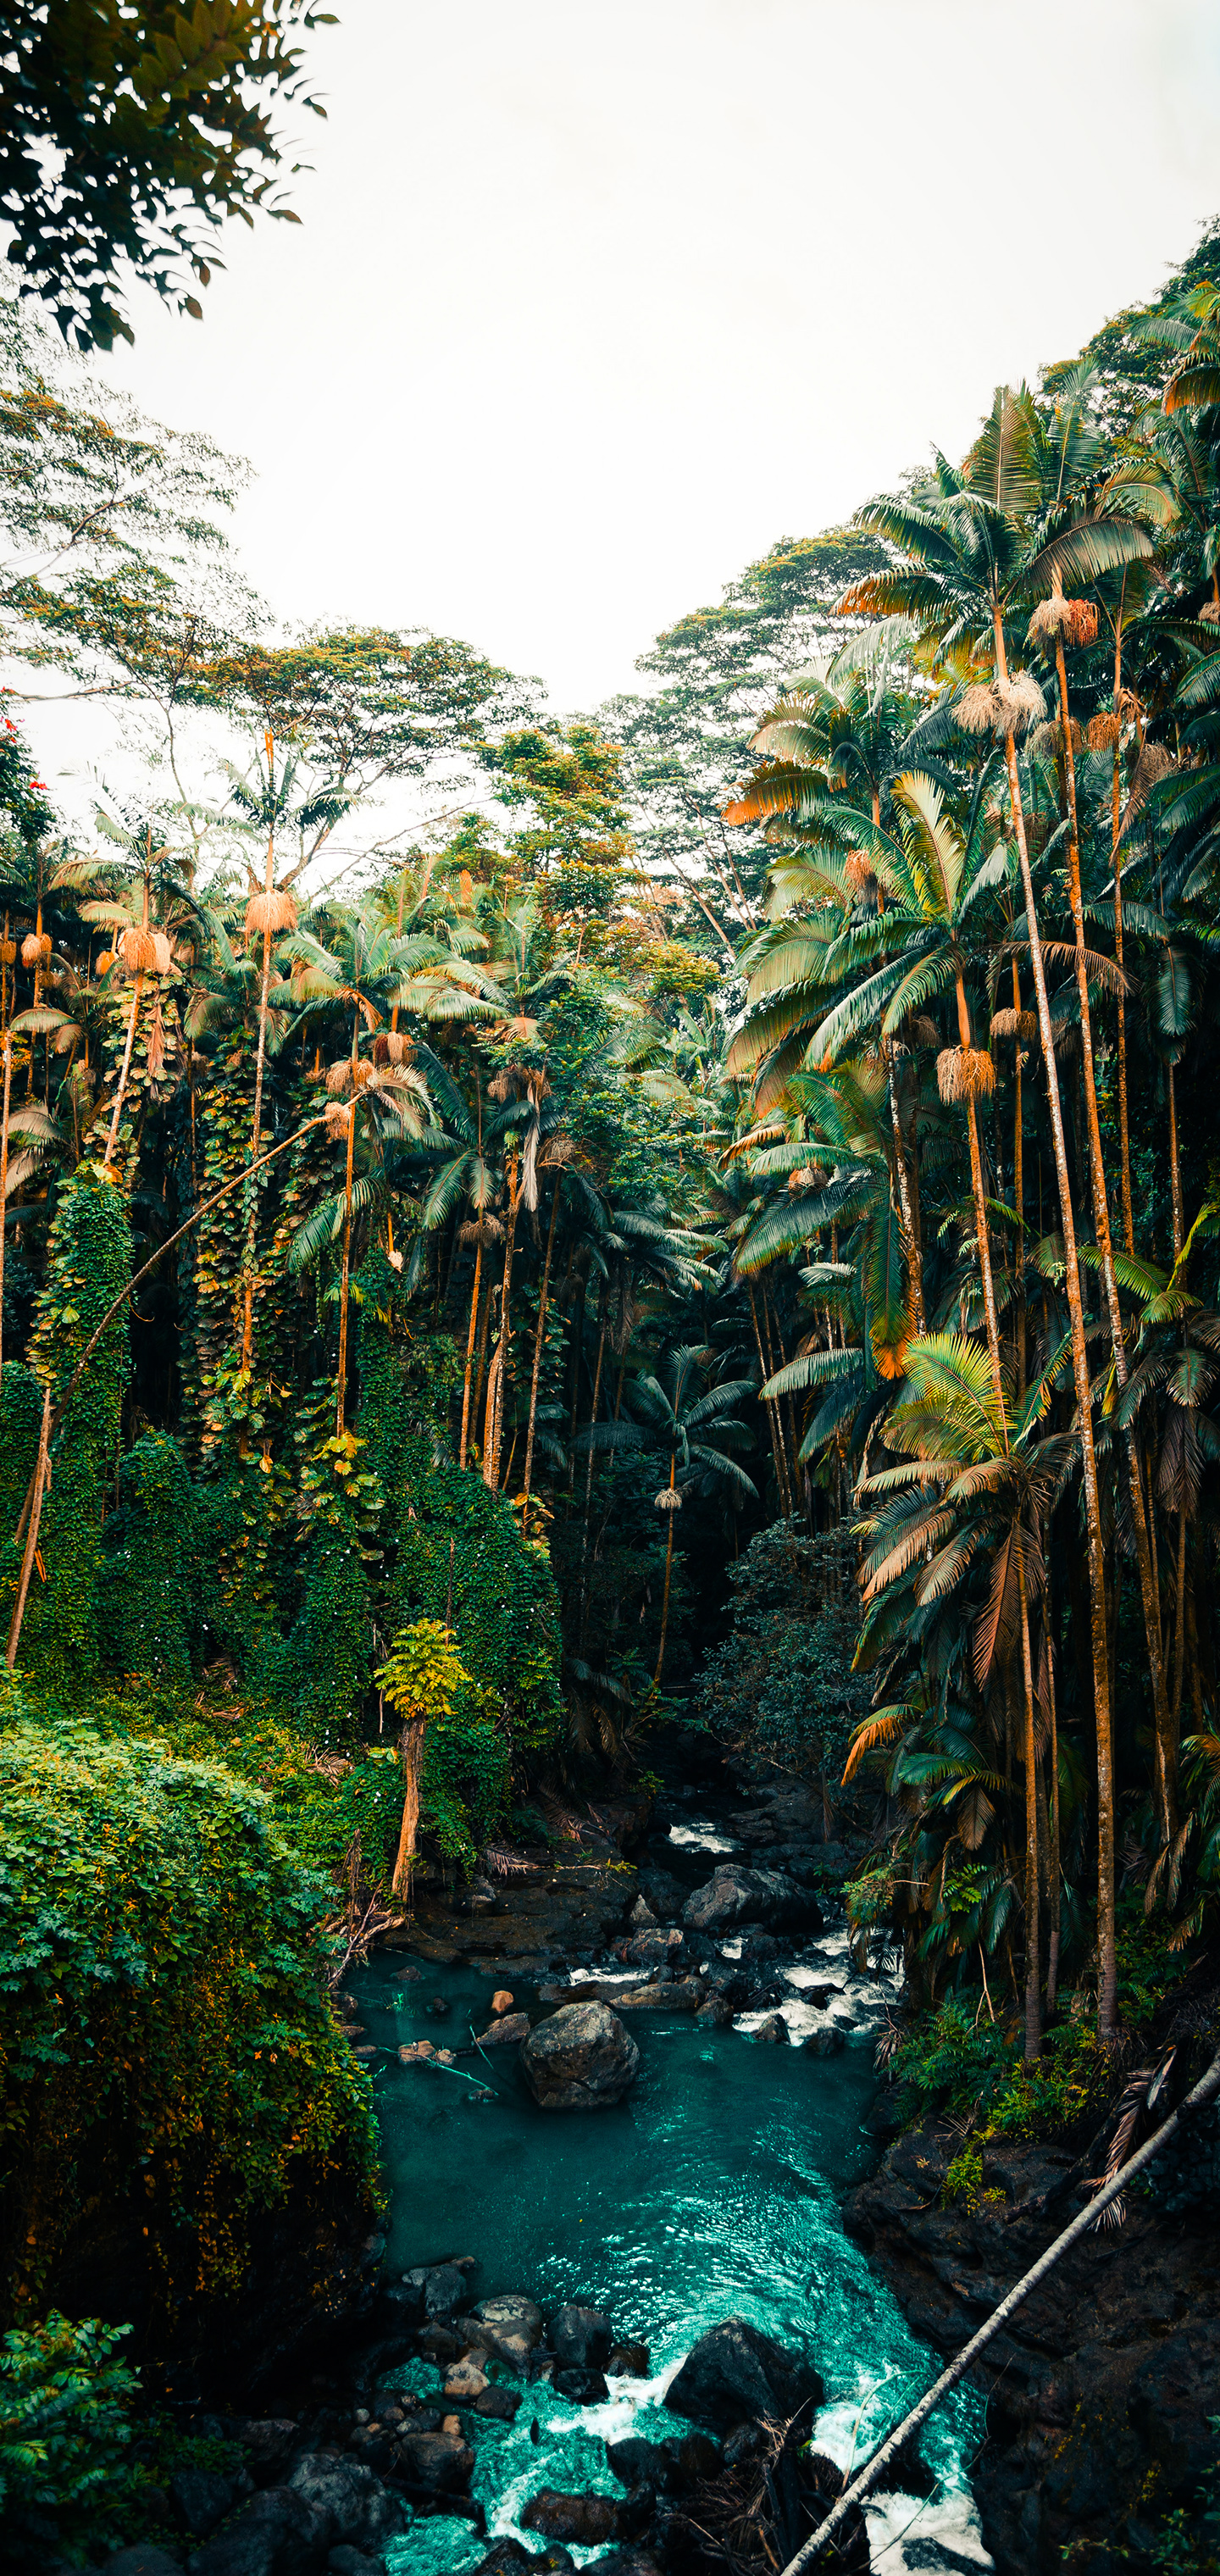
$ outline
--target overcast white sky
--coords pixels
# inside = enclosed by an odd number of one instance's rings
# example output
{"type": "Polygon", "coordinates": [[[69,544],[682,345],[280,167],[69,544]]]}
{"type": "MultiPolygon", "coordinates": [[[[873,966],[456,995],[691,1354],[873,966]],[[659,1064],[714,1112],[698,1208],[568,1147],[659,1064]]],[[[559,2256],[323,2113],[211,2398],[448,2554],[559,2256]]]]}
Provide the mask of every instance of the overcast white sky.
{"type": "Polygon", "coordinates": [[[300,119],[300,144],[315,168],[293,184],[301,225],[231,226],[201,327],[136,295],[137,346],[99,363],[160,418],[205,429],[258,469],[237,530],[248,571],[281,617],[432,625],[543,679],[558,710],[586,709],[624,685],[655,630],[703,602],[779,537],[825,527],[937,443],[960,452],[995,383],[1074,350],[1107,313],[1154,290],[1220,204],[1220,13],[1211,0],[832,0],[336,0],[343,23],[309,40],[329,122],[300,119]]]}

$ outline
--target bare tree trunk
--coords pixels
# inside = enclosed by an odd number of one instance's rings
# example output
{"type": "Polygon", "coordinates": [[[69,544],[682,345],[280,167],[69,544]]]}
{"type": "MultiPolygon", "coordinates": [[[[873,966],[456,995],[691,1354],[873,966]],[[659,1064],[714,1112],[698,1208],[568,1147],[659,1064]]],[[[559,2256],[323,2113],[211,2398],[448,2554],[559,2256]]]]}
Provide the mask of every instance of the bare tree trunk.
{"type": "MultiPolygon", "coordinates": [[[[1097,1745],[1098,1847],[1099,2033],[1108,2045],[1117,2035],[1117,1963],[1116,1954],[1113,1759],[1103,1547],[1085,1324],[1055,1049],[1014,739],[1006,735],[1009,792],[1018,844],[1043,1054],[1064,1241],[1065,1271],[1086,1509],[1094,1710],[1097,1745]]],[[[997,605],[993,622],[997,679],[1008,682],[1002,618],[997,605]]]]}
{"type": "Polygon", "coordinates": [[[476,1259],[470,1311],[470,1319],[465,1362],[459,1467],[465,1469],[470,1418],[472,1377],[479,1302],[482,1254],[482,1227],[480,1223],[476,1246],[476,1259]]]}
{"type": "Polygon", "coordinates": [[[550,1270],[562,1179],[557,1169],[553,1185],[552,1206],[547,1236],[540,1290],[539,1308],[535,1333],[523,1489],[523,1535],[527,1533],[528,1507],[530,1492],[541,1357],[545,1334],[550,1270]]]}
{"type": "Polygon", "coordinates": [[[412,1874],[410,1865],[415,1853],[420,1801],[420,1777],[425,1734],[425,1720],[415,1717],[402,1730],[400,1748],[404,1785],[404,1801],[398,1848],[392,1884],[394,1893],[410,1902],[412,1874]]]}
{"type": "Polygon", "coordinates": [[[44,1390],[44,1403],[27,1532],[19,1584],[6,1650],[6,1663],[10,1671],[14,1670],[37,1545],[43,1497],[50,1479],[49,1454],[51,1396],[49,1382],[44,1390]]]}
{"type": "MultiPolygon", "coordinates": [[[[1024,1272],[1023,1204],[1023,1127],[1022,1048],[1018,1030],[1014,1050],[1014,1119],[1013,1166],[1014,1210],[1017,1220],[1014,1332],[1016,1360],[1016,1386],[1018,1409],[1023,1405],[1026,1391],[1026,1306],[1024,1272]]],[[[1012,964],[1013,1008],[1019,1016],[1021,1007],[1019,970],[1015,959],[1012,964]]]]}
{"type": "Polygon", "coordinates": [[[489,1376],[483,1470],[484,1480],[493,1493],[499,1491],[499,1466],[502,1430],[504,1388],[510,1331],[512,1266],[514,1257],[516,1224],[520,1200],[515,1166],[509,1176],[510,1211],[505,1250],[500,1330],[489,1376]]]}
{"type": "MultiPolygon", "coordinates": [[[[1117,1000],[1118,1109],[1120,1142],[1120,1183],[1124,1237],[1127,1253],[1133,1256],[1134,1246],[1130,1161],[1125,1014],[1125,997],[1120,984],[1117,1000]]],[[[1113,749],[1112,782],[1112,862],[1114,886],[1114,930],[1116,962],[1121,974],[1123,963],[1122,867],[1119,848],[1121,817],[1121,787],[1120,742],[1116,736],[1113,749]]],[[[1121,678],[1122,619],[1121,608],[1116,622],[1114,684],[1115,718],[1117,723],[1121,678]]]]}
{"type": "Polygon", "coordinates": [[[11,1092],[13,1055],[11,1030],[5,1026],[3,1038],[4,1076],[2,1114],[0,1118],[0,1368],[3,1363],[3,1302],[11,1092]]]}
{"type": "MultiPolygon", "coordinates": [[[[775,1398],[764,1398],[771,1441],[780,1508],[786,1518],[791,1516],[791,1499],[788,1492],[786,1474],[786,1462],[778,1420],[778,1408],[775,1398]]],[[[768,1369],[763,1346],[753,1282],[748,1281],[747,1288],[759,1359],[764,1383],[772,1372],[768,1369]]]]}
{"type": "Polygon", "coordinates": [[[885,1040],[883,1045],[901,1216],[906,1245],[912,1316],[916,1334],[922,1336],[926,1330],[923,1291],[921,1248],[913,1210],[898,1098],[893,1041],[885,1040]]]}
{"type": "MultiPolygon", "coordinates": [[[[658,1657],[653,1684],[654,1689],[659,1687],[666,1645],[673,1549],[673,1539],[676,1511],[672,1506],[667,1513],[667,1541],[661,1629],[658,1657]]],[[[671,1467],[669,1490],[672,1495],[675,1491],[676,1452],[671,1452],[671,1467]]]]}
{"type": "Polygon", "coordinates": [[[356,1096],[353,1090],[348,1110],[344,1224],[340,1300],[339,1343],[337,1374],[336,1436],[341,1439],[344,1433],[346,1384],[348,1304],[349,1286],[354,1146],[356,1115],[356,1096]]]}
{"type": "Polygon", "coordinates": [[[959,969],[956,974],[956,995],[960,1043],[966,1082],[966,1101],[972,1182],[985,1319],[995,1398],[1003,1421],[1004,1409],[999,1332],[990,1253],[988,1222],[974,1091],[969,1078],[973,1057],[971,1025],[963,975],[959,969]]]}
{"type": "Polygon", "coordinates": [[[1172,1056],[1167,1059],[1167,1078],[1169,1121],[1169,1146],[1174,1262],[1180,1258],[1184,1240],[1184,1222],[1179,1153],[1174,1062],[1172,1056]]]}
{"type": "Polygon", "coordinates": [[[113,1166],[119,1125],[129,1077],[134,1038],[145,972],[142,968],[136,972],[120,1077],[113,1105],[111,1122],[104,1158],[107,1166],[113,1166]]]}
{"type": "Polygon", "coordinates": [[[1019,1526],[1015,1532],[1020,1609],[1023,1689],[1026,1836],[1025,1905],[1025,2062],[1037,2060],[1041,2046],[1040,1911],[1038,1809],[1038,1782],[1033,1678],[1023,1534],[1019,1526]]]}

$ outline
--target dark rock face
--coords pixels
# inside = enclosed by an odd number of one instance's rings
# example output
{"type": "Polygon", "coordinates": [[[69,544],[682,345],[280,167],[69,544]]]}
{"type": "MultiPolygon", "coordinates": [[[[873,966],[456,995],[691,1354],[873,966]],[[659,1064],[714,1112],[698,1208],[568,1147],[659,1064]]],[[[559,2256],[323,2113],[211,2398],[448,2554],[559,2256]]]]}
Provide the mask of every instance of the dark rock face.
{"type": "Polygon", "coordinates": [[[616,1954],[624,1964],[650,1968],[676,1964],[684,1949],[683,1932],[677,1928],[661,1929],[655,1926],[636,1931],[631,1938],[616,1945],[616,1954]]]}
{"type": "Polygon", "coordinates": [[[478,2045],[482,2047],[515,2045],[524,2041],[528,2036],[530,2024],[528,2014],[520,2012],[505,2015],[479,2035],[478,2045]]]}
{"type": "Polygon", "coordinates": [[[777,2011],[772,2013],[759,2025],[754,2034],[755,2040],[767,2044],[789,2045],[789,2037],[787,2025],[781,2013],[777,2011]]]}
{"type": "Polygon", "coordinates": [[[541,2339],[543,2324],[542,2310],[525,2296],[507,2294],[478,2303],[473,2311],[468,2332],[468,2347],[493,2354],[523,2372],[530,2355],[541,2339]]]}
{"type": "Polygon", "coordinates": [[[612,2497],[593,2492],[570,2494],[544,2488],[530,2498],[520,2517],[523,2528],[537,2531],[548,2538],[590,2546],[614,2537],[617,2525],[617,2508],[612,2497]]]}
{"type": "Polygon", "coordinates": [[[486,2419],[506,2422],[513,2421],[521,2403],[521,2393],[490,2384],[474,2401],[473,2412],[486,2419]]]}
{"type": "Polygon", "coordinates": [[[190,2576],[321,2576],[334,2534],[328,2515],[287,2487],[269,2487],[257,2494],[229,2524],[189,2559],[190,2576]]]}
{"type": "Polygon", "coordinates": [[[370,2466],[331,2452],[307,2453],[296,2462],[288,2482],[288,2488],[329,2518],[333,2538],[366,2550],[380,2547],[409,2528],[412,2516],[404,2500],[385,2487],[370,2466]]]}
{"type": "Polygon", "coordinates": [[[112,2569],[115,2576],[182,2576],[182,2561],[158,2545],[151,2543],[136,2543],[107,2559],[107,2576],[112,2569]]]}
{"type": "Polygon", "coordinates": [[[434,2494],[463,2494],[468,2490],[475,2463],[475,2453],[456,2432],[407,2430],[401,2444],[405,2474],[411,2484],[434,2494]]]}
{"type": "Polygon", "coordinates": [[[555,2369],[552,2375],[552,2385],[559,2393],[579,2404],[594,2404],[603,2402],[609,2395],[608,2381],[600,2370],[569,2366],[555,2369]]]}
{"type": "MultiPolygon", "coordinates": [[[[989,2393],[989,2440],[971,2479],[998,2576],[1057,2576],[1067,2549],[1107,2576],[1119,2576],[1122,2548],[1143,2555],[1151,2492],[1156,2515],[1191,2502],[1209,2458],[1207,2426],[1220,2384],[1220,2247],[1215,2236],[1132,2194],[1122,2230],[1090,2233],[1056,2267],[988,2348],[983,2378],[989,2393]]],[[[916,2328],[946,2354],[957,2350],[1082,2205],[1074,2185],[1077,2160],[1070,2149],[1008,2144],[983,2162],[983,2189],[999,2195],[971,2211],[938,2205],[939,2185],[961,2141],[930,2123],[897,2139],[876,2176],[851,2195],[846,2217],[916,2328]]]]}
{"type": "Polygon", "coordinates": [[[216,2473],[190,2467],[179,2472],[171,2479],[168,2492],[172,2510],[180,2528],[202,2540],[208,2537],[234,2505],[237,2491],[228,2479],[216,2473]]]}
{"type": "Polygon", "coordinates": [[[727,2431],[743,2421],[768,2415],[791,2416],[807,2400],[812,2407],[820,2403],[825,2392],[819,2373],[811,2366],[803,2363],[741,2319],[732,2317],[714,2327],[696,2342],[663,2401],[670,2411],[704,2425],[727,2431]]]}
{"type": "Polygon", "coordinates": [[[558,2361],[563,2365],[596,2368],[605,2364],[613,2347],[614,2337],[611,2320],[604,2312],[577,2305],[566,2305],[558,2310],[551,2324],[547,2340],[558,2361]]]}
{"type": "Polygon", "coordinates": [[[694,1930],[720,1935],[747,1924],[816,1930],[822,1927],[821,1911],[812,1892],[798,1887],[791,1879],[773,1870],[752,1869],[738,1863],[729,1863],[717,1868],[709,1881],[688,1899],[682,1910],[682,1923],[694,1930]]]}
{"type": "Polygon", "coordinates": [[[238,2419],[225,2428],[230,2438],[240,2445],[249,2471],[257,2485],[280,2484],[291,2460],[300,2447],[299,2430],[295,2420],[284,2418],[238,2419]]]}
{"type": "Polygon", "coordinates": [[[521,2052],[522,2071],[537,2103],[545,2110],[597,2109],[618,2103],[635,2079],[639,2061],[639,2049],[610,2008],[601,2002],[568,2006],[536,2025],[521,2052]]]}

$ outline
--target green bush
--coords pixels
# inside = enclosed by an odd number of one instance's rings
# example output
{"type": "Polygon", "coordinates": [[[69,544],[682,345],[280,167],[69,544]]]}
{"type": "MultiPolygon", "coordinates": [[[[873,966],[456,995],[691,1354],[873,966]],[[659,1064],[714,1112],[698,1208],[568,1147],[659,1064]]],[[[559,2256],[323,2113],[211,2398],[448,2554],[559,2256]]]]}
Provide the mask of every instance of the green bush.
{"type": "Polygon", "coordinates": [[[199,1635],[199,1577],[194,1491],[181,1449],[167,1434],[151,1430],[140,1437],[122,1460],[119,1477],[120,1509],[109,1517],[105,1529],[105,1565],[100,1596],[105,1663],[123,1673],[159,1675],[178,1683],[189,1681],[199,1635]]]}
{"type": "Polygon", "coordinates": [[[0,2520],[19,2555],[25,2540],[36,2542],[42,2517],[53,2516],[61,2547],[98,2538],[125,2482],[131,2436],[130,2412],[139,2378],[120,2358],[119,2347],[132,2330],[91,2320],[75,2325],[54,2311],[39,2326],[7,2332],[0,2350],[0,2520]]]}
{"type": "Polygon", "coordinates": [[[756,1534],[738,1562],[726,1568],[731,1589],[731,1623],[728,1638],[707,1657],[697,1687],[701,1713],[710,1728],[787,1765],[825,1772],[836,1782],[841,1779],[853,1725],[871,1704],[872,1679],[852,1673],[852,1661],[858,1630],[858,1610],[847,1579],[843,1536],[811,1538],[798,1521],[782,1521],[756,1534]]]}
{"type": "Polygon", "coordinates": [[[113,2227],[125,2242],[132,2313],[164,2321],[194,2299],[233,2289],[241,2279],[258,2219],[296,2190],[320,2199],[339,2191],[350,2210],[374,2207],[375,2134],[368,2081],[341,2039],[317,1972],[317,1931],[334,1889],[302,1869],[273,1825],[266,1797],[216,1764],[185,1760],[161,1738],[123,1736],[50,1715],[35,1724],[16,1704],[0,1736],[0,1981],[5,1997],[0,2103],[4,2177],[0,2200],[0,2297],[19,2316],[55,2292],[57,2273],[88,2205],[91,2233],[113,2227]]]}

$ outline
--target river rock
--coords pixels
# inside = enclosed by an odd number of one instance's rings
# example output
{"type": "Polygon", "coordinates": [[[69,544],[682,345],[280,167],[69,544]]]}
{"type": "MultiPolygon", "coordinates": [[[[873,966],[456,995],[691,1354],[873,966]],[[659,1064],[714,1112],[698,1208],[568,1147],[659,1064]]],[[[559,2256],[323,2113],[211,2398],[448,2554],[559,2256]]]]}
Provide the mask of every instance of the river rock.
{"type": "Polygon", "coordinates": [[[704,1983],[700,1977],[661,1977],[622,1992],[616,1999],[617,2011],[663,2010],[671,2012],[696,2013],[704,1999],[704,1983]]]}
{"type": "Polygon", "coordinates": [[[715,2429],[729,2429],[746,2419],[792,2416],[807,2399],[820,2405],[825,2390],[819,2373],[739,2317],[732,2317],[718,2324],[698,2339],[662,2401],[669,2411],[715,2429]]]}
{"type": "Polygon", "coordinates": [[[341,2544],[330,2552],[327,2562],[327,2576],[385,2576],[385,2561],[382,2555],[372,2556],[348,2544],[341,2544]]]}
{"type": "Polygon", "coordinates": [[[576,2304],[568,2304],[559,2309],[552,2320],[547,2337],[548,2344],[560,2365],[600,2369],[608,2359],[614,2343],[613,2323],[604,2312],[576,2304]]]}
{"type": "Polygon", "coordinates": [[[604,2402],[610,2395],[607,2379],[599,2369],[570,2366],[556,2367],[552,2374],[552,2385],[558,2393],[579,2404],[595,2404],[604,2402]]]}
{"type": "Polygon", "coordinates": [[[735,2016],[733,2005],[721,1994],[713,1993],[697,2007],[695,2020],[710,2027],[726,2027],[731,2025],[735,2016]]]}
{"type": "Polygon", "coordinates": [[[169,2482],[168,2495],[174,2517],[183,2531],[203,2540],[209,2536],[232,2508],[237,2492],[230,2480],[215,2472],[189,2466],[176,2473],[169,2482]]]}
{"type": "Polygon", "coordinates": [[[530,2354],[541,2340],[543,2325],[542,2311],[533,2301],[521,2295],[505,2294],[479,2303],[464,2322],[468,2324],[470,2346],[495,2354],[515,2369],[524,2370],[530,2354]]]}
{"type": "Polygon", "coordinates": [[[404,2277],[404,2285],[419,2285],[422,2299],[422,2312],[429,2321],[441,2321],[452,2316],[468,2294],[463,2269],[452,2262],[428,2267],[418,2267],[404,2277]]]}
{"type": "Polygon", "coordinates": [[[637,1885],[658,1922],[671,1923],[677,1920],[688,1892],[673,1875],[661,1869],[649,1868],[638,1873],[637,1885]]]}
{"type": "Polygon", "coordinates": [[[615,1945],[615,1954],[624,1964],[652,1969],[675,1964],[684,1948],[684,1935],[678,1927],[663,1929],[654,1926],[640,1930],[624,1941],[615,1945]]]}
{"type": "Polygon", "coordinates": [[[530,2498],[519,2517],[523,2528],[537,2531],[546,2537],[585,2546],[595,2545],[614,2536],[617,2524],[617,2508],[613,2497],[593,2492],[569,2493],[543,2488],[530,2498]]]}
{"type": "Polygon", "coordinates": [[[513,2420],[522,2402],[520,2393],[490,2383],[475,2400],[473,2412],[486,2419],[508,2422],[513,2420]]]}
{"type": "Polygon", "coordinates": [[[530,2024],[528,2014],[522,2012],[507,2014],[490,2025],[483,2033],[479,2034],[477,2044],[482,2047],[497,2046],[510,2046],[524,2041],[528,2036],[530,2024]]]}
{"type": "Polygon", "coordinates": [[[329,2451],[306,2454],[296,2462],[287,2487],[329,2518],[332,2538],[365,2549],[375,2549],[409,2529],[413,2515],[404,2498],[391,2492],[368,2465],[329,2451]]]}
{"type": "Polygon", "coordinates": [[[819,2057],[828,2057],[840,2053],[846,2045],[845,2033],[840,2027],[829,2025],[810,2033],[803,2043],[803,2052],[819,2057]]]}
{"type": "Polygon", "coordinates": [[[335,2534],[329,2516],[299,2493],[286,2486],[265,2488],[254,2496],[233,2519],[188,2560],[190,2576],[321,2576],[335,2534]]]}
{"type": "Polygon", "coordinates": [[[623,2376],[646,2377],[649,2371],[650,2357],[649,2345],[639,2341],[628,2341],[614,2345],[605,2364],[607,2376],[623,2376]]]}
{"type": "Polygon", "coordinates": [[[534,2027],[521,2052],[521,2067],[538,2106],[548,2110],[595,2109],[617,2103],[635,2080],[639,2062],[638,2048],[614,2013],[603,2003],[567,2006],[534,2027]]]}
{"type": "Polygon", "coordinates": [[[436,2494],[460,2494],[468,2490],[475,2463],[475,2455],[460,2434],[441,2429],[428,2432],[407,2431],[401,2444],[405,2473],[412,2484],[436,2494]]]}
{"type": "Polygon", "coordinates": [[[490,2553],[471,2572],[471,2576],[516,2576],[516,2570],[534,2569],[537,2576],[543,2576],[543,2571],[571,2571],[575,2564],[568,2550],[561,2543],[553,2543],[540,2553],[531,2553],[514,2537],[506,2536],[496,2541],[490,2553]]]}
{"type": "Polygon", "coordinates": [[[242,2450],[246,2466],[258,2486],[279,2483],[291,2460],[300,2447],[300,2430],[295,2420],[283,2418],[237,2419],[225,2426],[226,2433],[242,2450]]]}
{"type": "Polygon", "coordinates": [[[762,2043],[788,2045],[789,2041],[788,2028],[782,2014],[777,2011],[769,2014],[754,2032],[755,2041],[762,2043]]]}
{"type": "Polygon", "coordinates": [[[443,2396],[449,2402],[471,2402],[483,2394],[489,2384],[486,2374],[478,2368],[473,2359],[463,2359],[450,2366],[444,2381],[443,2396]]]}
{"type": "Polygon", "coordinates": [[[629,1913],[628,1921],[632,1931],[636,1933],[657,1928],[657,1918],[644,1895],[638,1895],[629,1913]]]}
{"type": "Polygon", "coordinates": [[[493,2014],[499,2016],[511,2011],[515,1998],[511,1991],[504,1989],[498,1989],[492,1994],[491,2007],[493,2014]]]}
{"type": "Polygon", "coordinates": [[[586,2563],[584,2576],[661,2576],[661,2570],[656,2559],[646,2551],[628,2547],[586,2563]]]}
{"type": "Polygon", "coordinates": [[[698,1931],[720,1934],[753,1922],[771,1927],[821,1929],[822,1917],[815,1897],[778,1872],[752,1869],[732,1861],[717,1868],[708,1882],[694,1892],[682,1909],[682,1923],[698,1931]]]}

